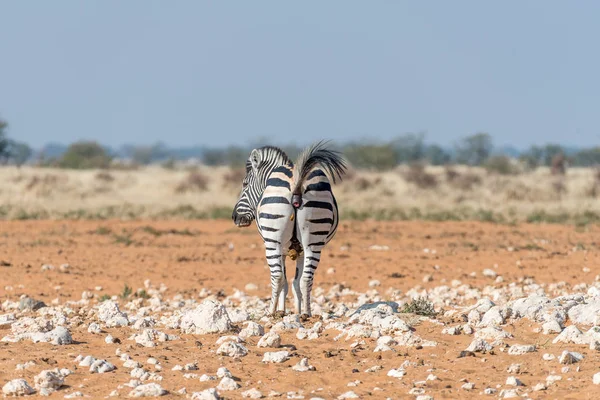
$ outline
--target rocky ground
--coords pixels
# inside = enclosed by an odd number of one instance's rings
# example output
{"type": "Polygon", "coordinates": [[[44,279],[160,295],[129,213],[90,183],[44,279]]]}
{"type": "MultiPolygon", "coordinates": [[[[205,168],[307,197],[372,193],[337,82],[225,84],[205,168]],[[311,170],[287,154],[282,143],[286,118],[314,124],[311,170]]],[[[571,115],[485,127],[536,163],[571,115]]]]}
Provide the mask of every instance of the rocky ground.
{"type": "Polygon", "coordinates": [[[499,225],[477,223],[355,222],[342,224],[336,238],[325,251],[313,292],[313,317],[305,322],[292,313],[280,319],[265,317],[269,294],[269,275],[256,228],[236,229],[229,221],[141,222],[97,222],[3,221],[0,236],[1,303],[0,328],[0,384],[5,395],[100,398],[157,396],[199,399],[234,398],[342,399],[363,398],[468,399],[478,397],[501,398],[596,398],[600,379],[600,265],[597,251],[600,229],[567,226],[499,225]]]}

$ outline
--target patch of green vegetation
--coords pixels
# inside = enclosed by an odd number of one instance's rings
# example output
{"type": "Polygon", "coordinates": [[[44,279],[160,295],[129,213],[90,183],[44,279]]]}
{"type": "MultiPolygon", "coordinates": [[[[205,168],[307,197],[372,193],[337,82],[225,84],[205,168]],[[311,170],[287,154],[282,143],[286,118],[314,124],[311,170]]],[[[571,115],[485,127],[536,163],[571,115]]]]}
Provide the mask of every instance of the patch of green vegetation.
{"type": "Polygon", "coordinates": [[[196,236],[196,234],[192,232],[187,228],[182,230],[175,229],[161,230],[155,228],[151,226],[145,226],[140,229],[144,232],[152,235],[157,237],[161,236],[165,234],[169,234],[187,236],[196,236]]]}
{"type": "Polygon", "coordinates": [[[144,299],[149,299],[150,297],[150,296],[146,291],[145,289],[141,289],[143,290],[139,290],[135,293],[135,297],[141,298],[144,299]]]}
{"type": "Polygon", "coordinates": [[[108,235],[112,233],[111,229],[103,226],[99,226],[101,227],[96,228],[93,233],[100,235],[108,235]]]}
{"type": "Polygon", "coordinates": [[[536,244],[527,244],[520,248],[520,249],[532,251],[541,251],[545,250],[544,248],[536,244]]]}
{"type": "Polygon", "coordinates": [[[101,303],[107,300],[110,300],[111,298],[111,296],[107,294],[102,295],[98,300],[101,303]]]}
{"type": "Polygon", "coordinates": [[[126,283],[120,295],[118,296],[122,299],[127,299],[132,293],[132,287],[131,289],[126,283]]]}
{"type": "Polygon", "coordinates": [[[113,235],[114,241],[115,243],[122,244],[129,246],[134,243],[131,233],[126,233],[124,234],[115,234],[113,235]]]}
{"type": "Polygon", "coordinates": [[[419,297],[414,299],[409,303],[405,303],[403,307],[400,311],[402,313],[410,313],[422,316],[428,316],[428,317],[437,315],[433,305],[430,301],[423,297],[419,297]]]}

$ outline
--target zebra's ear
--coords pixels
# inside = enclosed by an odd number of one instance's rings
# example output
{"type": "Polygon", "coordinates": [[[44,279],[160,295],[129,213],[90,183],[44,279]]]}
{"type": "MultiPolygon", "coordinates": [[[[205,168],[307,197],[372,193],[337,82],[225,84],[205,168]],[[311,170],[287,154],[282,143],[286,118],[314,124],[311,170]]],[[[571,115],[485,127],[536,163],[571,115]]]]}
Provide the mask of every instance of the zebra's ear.
{"type": "Polygon", "coordinates": [[[262,160],[260,152],[256,149],[253,149],[250,155],[250,160],[253,170],[256,172],[262,160]]]}

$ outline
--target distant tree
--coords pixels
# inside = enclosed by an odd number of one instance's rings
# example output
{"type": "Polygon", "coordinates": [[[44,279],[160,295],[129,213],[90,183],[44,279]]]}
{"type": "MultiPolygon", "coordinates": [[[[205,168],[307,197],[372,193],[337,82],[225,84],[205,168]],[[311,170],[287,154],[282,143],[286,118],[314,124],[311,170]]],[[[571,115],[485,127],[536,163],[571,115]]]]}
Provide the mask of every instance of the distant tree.
{"type": "Polygon", "coordinates": [[[132,151],[131,159],[137,164],[145,165],[150,164],[153,160],[153,150],[151,146],[136,146],[132,151]]]}
{"type": "Polygon", "coordinates": [[[430,145],[425,148],[424,154],[424,158],[429,164],[434,165],[445,165],[449,163],[451,159],[451,155],[441,147],[438,145],[430,145]]]}
{"type": "Polygon", "coordinates": [[[10,142],[7,136],[6,131],[8,127],[8,123],[0,118],[0,161],[7,162],[10,156],[10,142]]]}
{"type": "Polygon", "coordinates": [[[343,153],[351,164],[356,168],[363,168],[380,170],[385,170],[393,168],[398,165],[397,153],[391,144],[349,144],[343,149],[343,153]]]}
{"type": "Polygon", "coordinates": [[[538,146],[531,146],[528,150],[524,152],[519,156],[519,160],[525,164],[529,169],[535,169],[539,166],[545,163],[544,154],[544,149],[538,146]]]}
{"type": "Polygon", "coordinates": [[[544,164],[547,166],[552,166],[553,159],[558,159],[562,153],[563,158],[565,156],[565,152],[562,146],[561,146],[557,144],[548,144],[543,147],[544,156],[544,164]]]}
{"type": "Polygon", "coordinates": [[[396,159],[398,163],[411,163],[422,160],[425,152],[424,137],[423,132],[418,134],[407,134],[392,140],[391,144],[396,153],[396,159]]]}
{"type": "Polygon", "coordinates": [[[456,153],[457,162],[462,164],[475,165],[482,165],[489,157],[493,149],[493,144],[491,136],[487,133],[477,133],[461,140],[457,146],[456,153]]]}
{"type": "Polygon", "coordinates": [[[222,149],[207,149],[203,151],[202,158],[204,164],[211,166],[226,166],[237,167],[244,166],[251,151],[238,146],[229,146],[228,148],[222,149]]]}
{"type": "Polygon", "coordinates": [[[58,161],[58,166],[64,168],[79,169],[102,168],[107,168],[110,164],[112,158],[103,146],[94,141],[80,141],[69,145],[66,151],[58,161]]]}
{"type": "Polygon", "coordinates": [[[23,142],[19,142],[11,141],[10,146],[10,162],[20,166],[25,163],[30,159],[33,154],[33,151],[30,146],[23,142]]]}
{"type": "Polygon", "coordinates": [[[584,149],[574,154],[570,157],[573,165],[577,166],[586,167],[600,165],[600,147],[595,147],[588,149],[584,149]]]}

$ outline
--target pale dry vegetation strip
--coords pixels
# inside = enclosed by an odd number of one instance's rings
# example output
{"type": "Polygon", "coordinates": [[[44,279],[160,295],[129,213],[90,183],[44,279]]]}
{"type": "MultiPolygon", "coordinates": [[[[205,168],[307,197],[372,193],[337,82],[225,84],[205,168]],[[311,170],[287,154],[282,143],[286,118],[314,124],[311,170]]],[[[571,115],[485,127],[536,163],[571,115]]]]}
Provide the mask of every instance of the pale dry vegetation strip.
{"type": "MultiPolygon", "coordinates": [[[[600,212],[600,179],[594,169],[570,168],[565,176],[555,176],[546,168],[540,168],[535,171],[513,175],[491,174],[482,169],[459,166],[450,168],[402,166],[387,172],[351,171],[345,181],[334,188],[344,218],[415,219],[474,219],[509,222],[522,220],[558,222],[565,222],[583,218],[587,222],[595,222],[600,212]]],[[[231,170],[226,167],[201,167],[184,170],[175,170],[154,166],[135,170],[73,170],[27,167],[0,167],[0,218],[131,218],[144,217],[167,218],[228,218],[231,209],[237,198],[244,170],[231,170]]]]}

